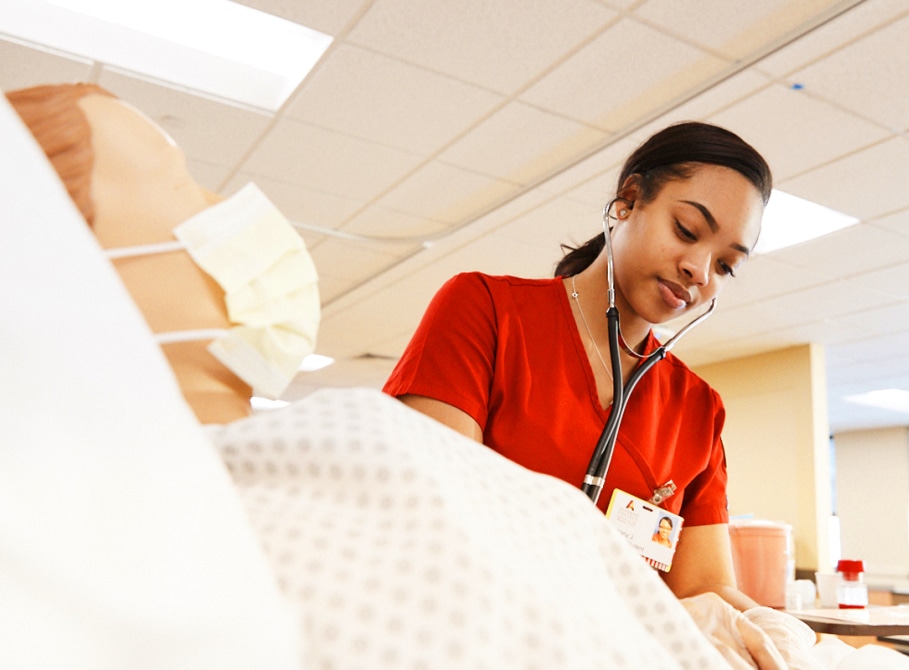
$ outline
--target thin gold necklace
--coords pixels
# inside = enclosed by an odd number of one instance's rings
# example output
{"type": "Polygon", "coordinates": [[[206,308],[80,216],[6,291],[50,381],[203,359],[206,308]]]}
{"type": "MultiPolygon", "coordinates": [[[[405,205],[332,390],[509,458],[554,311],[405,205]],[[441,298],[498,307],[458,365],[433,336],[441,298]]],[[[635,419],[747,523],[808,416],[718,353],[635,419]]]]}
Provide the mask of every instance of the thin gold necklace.
{"type": "Polygon", "coordinates": [[[613,375],[611,369],[606,363],[601,353],[596,341],[593,336],[590,328],[579,300],[579,294],[576,289],[575,280],[575,275],[571,275],[571,279],[572,291],[571,296],[576,302],[580,315],[586,331],[594,347],[596,353],[603,367],[610,379],[613,379],[613,375]]]}

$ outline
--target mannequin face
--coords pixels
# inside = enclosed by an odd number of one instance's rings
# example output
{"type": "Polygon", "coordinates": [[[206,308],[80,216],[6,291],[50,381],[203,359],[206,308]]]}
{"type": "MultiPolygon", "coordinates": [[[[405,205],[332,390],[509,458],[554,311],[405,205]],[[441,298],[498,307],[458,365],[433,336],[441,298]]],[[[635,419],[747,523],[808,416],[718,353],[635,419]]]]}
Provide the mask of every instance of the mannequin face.
{"type": "MultiPolygon", "coordinates": [[[[92,93],[78,100],[90,127],[93,156],[91,194],[95,210],[93,232],[103,248],[107,249],[174,240],[172,229],[221,199],[196,183],[187,171],[183,153],[160,127],[129,105],[112,97],[92,93]]],[[[209,328],[224,329],[230,326],[222,288],[194,263],[185,251],[117,260],[114,264],[121,279],[142,312],[152,331],[156,333],[209,328]]],[[[202,423],[222,423],[248,415],[251,389],[207,352],[208,340],[162,345],[184,394],[202,423]]]]}
{"type": "Polygon", "coordinates": [[[172,228],[216,201],[217,197],[199,186],[187,172],[183,153],[162,129],[131,106],[115,98],[93,93],[77,101],[91,127],[94,158],[91,187],[95,210],[94,231],[103,247],[125,246],[173,239],[170,233],[172,228]]]}

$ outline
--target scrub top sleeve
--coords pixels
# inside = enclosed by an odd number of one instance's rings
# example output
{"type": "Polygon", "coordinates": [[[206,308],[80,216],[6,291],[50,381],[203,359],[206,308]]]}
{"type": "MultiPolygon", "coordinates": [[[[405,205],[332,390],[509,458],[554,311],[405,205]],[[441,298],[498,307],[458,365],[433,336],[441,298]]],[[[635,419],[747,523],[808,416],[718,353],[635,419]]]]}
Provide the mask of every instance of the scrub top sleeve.
{"type": "Polygon", "coordinates": [[[728,502],[727,489],[728,479],[725,448],[721,436],[725,420],[725,409],[718,395],[713,391],[715,405],[714,414],[714,438],[707,465],[704,469],[685,489],[681,512],[687,526],[708,525],[728,522],[728,502]]]}
{"type": "Polygon", "coordinates": [[[383,388],[384,392],[395,397],[407,394],[429,397],[451,405],[467,413],[484,429],[487,420],[489,398],[495,360],[497,331],[494,306],[488,285],[480,273],[462,273],[447,281],[433,298],[411,340],[383,388]]]}

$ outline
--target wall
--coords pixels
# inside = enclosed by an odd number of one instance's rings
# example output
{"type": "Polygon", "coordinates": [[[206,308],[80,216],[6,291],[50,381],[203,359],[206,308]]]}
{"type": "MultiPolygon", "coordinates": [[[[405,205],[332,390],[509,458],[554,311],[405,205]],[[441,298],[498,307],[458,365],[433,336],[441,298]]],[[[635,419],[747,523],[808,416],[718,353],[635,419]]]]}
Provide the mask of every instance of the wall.
{"type": "Polygon", "coordinates": [[[756,517],[792,524],[794,531],[796,568],[802,570],[830,569],[829,521],[832,511],[830,484],[830,459],[823,349],[820,345],[803,345],[731,361],[699,367],[695,370],[721,394],[728,411],[724,436],[729,474],[730,515],[752,514],[756,517]]]}
{"type": "Polygon", "coordinates": [[[869,575],[909,577],[909,527],[906,522],[909,508],[909,436],[905,427],[895,428],[842,433],[835,436],[836,482],[836,510],[841,522],[842,554],[844,558],[862,559],[869,575]]]}

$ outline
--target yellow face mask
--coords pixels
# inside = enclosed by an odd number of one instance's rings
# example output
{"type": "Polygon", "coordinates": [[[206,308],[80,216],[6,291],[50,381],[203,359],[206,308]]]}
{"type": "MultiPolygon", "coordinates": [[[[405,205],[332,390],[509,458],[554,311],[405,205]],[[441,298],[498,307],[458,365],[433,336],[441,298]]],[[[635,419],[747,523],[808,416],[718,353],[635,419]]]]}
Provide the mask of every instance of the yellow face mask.
{"type": "Polygon", "coordinates": [[[111,259],[185,250],[199,267],[216,281],[225,293],[225,302],[232,327],[226,330],[196,330],[162,333],[155,335],[160,343],[206,339],[214,339],[208,349],[218,360],[252,388],[256,395],[277,399],[291,382],[303,358],[314,350],[320,318],[320,307],[316,269],[302,239],[280,212],[255,185],[249,184],[232,197],[205,209],[173,229],[177,242],[107,250],[111,259]]]}

